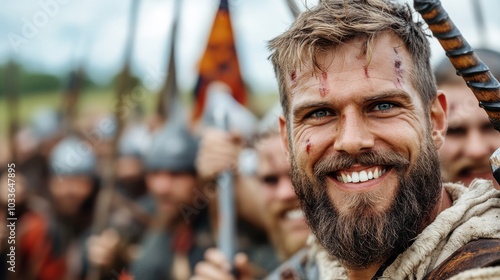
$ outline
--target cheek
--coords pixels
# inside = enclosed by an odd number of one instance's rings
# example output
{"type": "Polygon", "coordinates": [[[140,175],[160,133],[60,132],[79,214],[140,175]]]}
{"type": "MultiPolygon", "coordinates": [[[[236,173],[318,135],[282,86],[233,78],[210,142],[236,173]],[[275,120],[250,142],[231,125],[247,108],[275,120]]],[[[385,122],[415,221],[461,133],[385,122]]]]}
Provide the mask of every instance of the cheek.
{"type": "Polygon", "coordinates": [[[93,186],[89,185],[82,186],[84,185],[80,186],[79,187],[77,193],[77,194],[80,198],[85,199],[90,196],[90,195],[92,191],[92,187],[93,186]]]}
{"type": "Polygon", "coordinates": [[[488,139],[484,142],[486,142],[490,145],[490,149],[492,153],[498,149],[499,147],[500,149],[500,133],[496,132],[488,133],[486,134],[484,138],[484,139],[488,139]]]}
{"type": "Polygon", "coordinates": [[[447,137],[444,142],[442,146],[439,150],[439,155],[442,160],[442,161],[446,161],[448,162],[454,158],[460,156],[460,152],[462,145],[463,139],[454,137],[453,138],[447,137]]]}
{"type": "Polygon", "coordinates": [[[189,178],[179,178],[179,179],[173,181],[173,189],[172,193],[177,197],[177,199],[187,203],[188,202],[190,202],[193,198],[195,186],[195,182],[189,178]]]}
{"type": "Polygon", "coordinates": [[[305,132],[296,142],[294,151],[295,155],[297,161],[300,166],[310,166],[317,162],[319,158],[329,150],[333,146],[334,142],[334,136],[331,129],[335,128],[318,127],[314,127],[305,132]]]}
{"type": "Polygon", "coordinates": [[[57,198],[56,199],[60,197],[64,197],[67,192],[65,187],[57,183],[50,186],[50,191],[53,197],[57,198]]]}
{"type": "Polygon", "coordinates": [[[264,187],[262,183],[261,184],[258,189],[260,192],[260,197],[262,198],[264,206],[265,206],[266,210],[268,210],[272,202],[273,198],[273,192],[270,187],[265,186],[264,187]]]}

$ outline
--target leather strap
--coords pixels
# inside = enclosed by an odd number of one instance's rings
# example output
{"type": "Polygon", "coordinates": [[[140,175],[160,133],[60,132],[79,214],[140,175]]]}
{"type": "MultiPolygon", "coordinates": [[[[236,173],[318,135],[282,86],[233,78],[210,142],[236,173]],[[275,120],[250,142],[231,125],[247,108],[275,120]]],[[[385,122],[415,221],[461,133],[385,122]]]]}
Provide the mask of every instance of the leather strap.
{"type": "Polygon", "coordinates": [[[464,271],[476,268],[479,268],[495,266],[500,266],[500,239],[481,239],[470,242],[459,249],[455,252],[427,275],[423,280],[430,280],[447,279],[464,271]]]}

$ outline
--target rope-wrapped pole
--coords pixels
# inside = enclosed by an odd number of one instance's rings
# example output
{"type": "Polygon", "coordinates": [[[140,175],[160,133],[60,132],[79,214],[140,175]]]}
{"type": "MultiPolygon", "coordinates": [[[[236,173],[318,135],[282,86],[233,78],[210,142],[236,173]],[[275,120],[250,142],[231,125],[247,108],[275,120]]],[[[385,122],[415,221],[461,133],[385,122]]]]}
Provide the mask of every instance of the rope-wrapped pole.
{"type": "Polygon", "coordinates": [[[488,115],[491,122],[496,130],[500,131],[500,84],[496,78],[491,74],[485,63],[480,60],[471,47],[461,34],[442,6],[440,0],[414,0],[414,8],[420,13],[432,32],[446,52],[446,54],[457,71],[457,74],[463,77],[469,87],[475,95],[479,102],[479,106],[483,108],[488,115]]]}
{"type": "MultiPolygon", "coordinates": [[[[446,54],[457,71],[458,75],[462,76],[468,86],[479,101],[479,106],[485,110],[494,128],[500,132],[500,84],[496,78],[492,75],[485,63],[480,60],[448,15],[442,6],[440,0],[414,0],[414,7],[416,11],[420,13],[432,32],[446,52],[446,54]]],[[[493,174],[496,180],[500,183],[500,152],[498,149],[490,158],[493,174]]]]}

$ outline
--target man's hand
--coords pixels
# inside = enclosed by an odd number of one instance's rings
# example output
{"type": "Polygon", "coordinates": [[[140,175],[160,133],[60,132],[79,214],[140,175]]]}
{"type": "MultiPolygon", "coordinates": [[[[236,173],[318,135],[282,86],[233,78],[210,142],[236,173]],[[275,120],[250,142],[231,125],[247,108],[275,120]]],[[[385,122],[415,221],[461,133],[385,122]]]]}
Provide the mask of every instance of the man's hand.
{"type": "Polygon", "coordinates": [[[235,170],[237,168],[239,156],[242,146],[242,139],[239,134],[226,132],[218,129],[211,128],[203,131],[203,133],[199,149],[196,160],[196,168],[200,177],[204,180],[212,180],[223,171],[229,169],[235,170]]]}
{"type": "Polygon", "coordinates": [[[231,266],[228,260],[220,250],[212,248],[207,250],[205,254],[205,260],[197,264],[195,268],[195,275],[190,279],[193,280],[252,280],[253,278],[248,258],[244,253],[240,253],[235,256],[234,265],[237,272],[237,277],[231,274],[231,266]]]}
{"type": "Polygon", "coordinates": [[[120,237],[117,231],[113,229],[105,229],[101,235],[94,235],[89,238],[87,243],[88,251],[88,260],[93,264],[100,267],[108,267],[112,265],[117,252],[120,239],[120,237]]]}

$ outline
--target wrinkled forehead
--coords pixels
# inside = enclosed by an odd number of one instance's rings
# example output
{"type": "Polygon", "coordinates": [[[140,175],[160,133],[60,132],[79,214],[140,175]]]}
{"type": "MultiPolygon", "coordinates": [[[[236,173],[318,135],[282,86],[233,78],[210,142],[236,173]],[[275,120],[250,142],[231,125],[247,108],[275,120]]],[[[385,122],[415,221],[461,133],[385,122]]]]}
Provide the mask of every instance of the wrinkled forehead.
{"type": "Polygon", "coordinates": [[[344,72],[345,68],[361,61],[367,69],[371,68],[392,66],[401,67],[396,63],[402,63],[404,66],[404,71],[410,71],[412,64],[411,58],[403,41],[393,31],[384,31],[373,39],[368,41],[366,37],[357,37],[339,45],[331,46],[326,46],[314,54],[314,58],[302,57],[302,64],[289,68],[284,78],[288,87],[289,91],[299,85],[303,85],[312,77],[320,77],[323,73],[327,71],[334,74],[344,72]],[[389,60],[392,64],[386,64],[389,60]]]}

